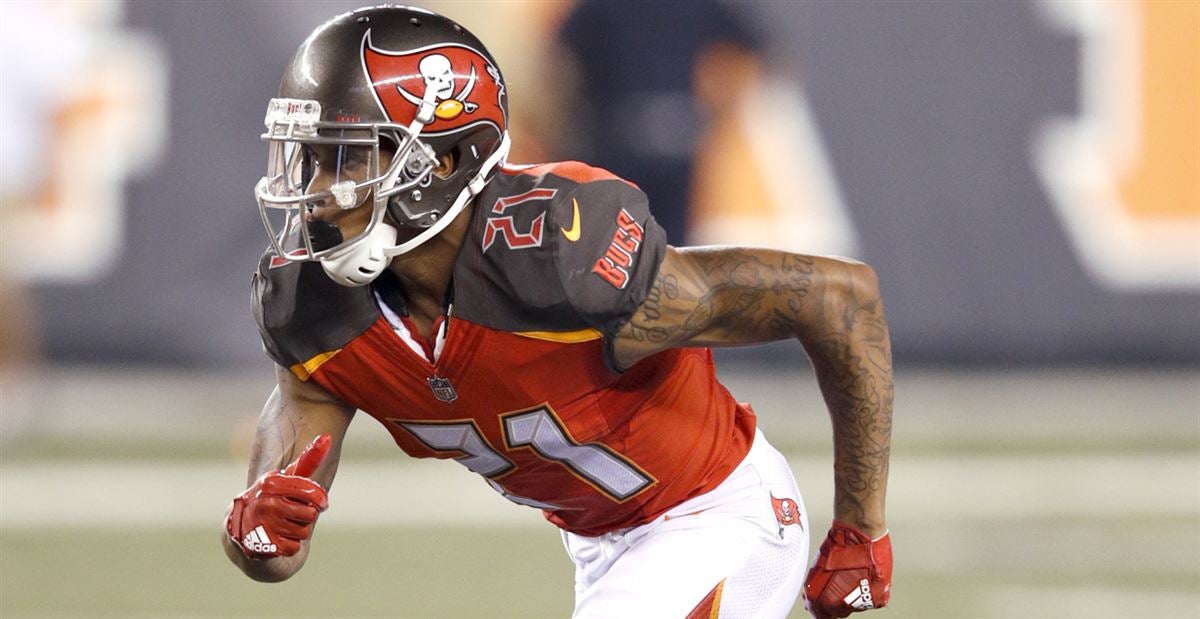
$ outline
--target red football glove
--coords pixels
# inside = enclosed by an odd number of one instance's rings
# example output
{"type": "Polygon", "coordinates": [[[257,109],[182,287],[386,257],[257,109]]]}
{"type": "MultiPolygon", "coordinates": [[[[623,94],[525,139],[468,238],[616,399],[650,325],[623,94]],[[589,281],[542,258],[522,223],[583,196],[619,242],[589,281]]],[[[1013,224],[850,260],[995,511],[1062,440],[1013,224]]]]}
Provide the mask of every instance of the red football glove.
{"type": "Polygon", "coordinates": [[[330,435],[321,435],[312,441],[297,460],[281,471],[267,472],[235,499],[226,521],[226,532],[247,557],[258,559],[294,555],[300,551],[302,541],[311,538],[313,525],[319,514],[329,506],[326,490],[309,477],[314,474],[328,453],[331,445],[330,435]]]}
{"type": "Polygon", "coordinates": [[[805,594],[806,606],[816,619],[845,618],[851,613],[885,606],[889,602],[892,573],[892,550],[888,533],[875,540],[847,525],[834,521],[805,582],[805,594]]]}

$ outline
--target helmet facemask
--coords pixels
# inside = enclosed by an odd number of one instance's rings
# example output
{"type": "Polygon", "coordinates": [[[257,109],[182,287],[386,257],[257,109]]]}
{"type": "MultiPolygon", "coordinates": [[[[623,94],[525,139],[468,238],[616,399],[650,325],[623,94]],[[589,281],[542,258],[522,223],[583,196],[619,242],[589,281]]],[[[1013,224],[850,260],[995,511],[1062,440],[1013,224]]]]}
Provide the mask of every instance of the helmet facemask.
{"type": "MultiPolygon", "coordinates": [[[[400,194],[429,184],[438,161],[432,149],[416,138],[411,128],[388,123],[337,122],[320,121],[320,102],[289,99],[271,99],[266,119],[267,130],[261,137],[268,145],[268,170],[255,189],[261,217],[277,256],[288,261],[324,260],[337,257],[373,235],[378,225],[389,225],[383,221],[389,201],[395,201],[400,194]],[[328,244],[315,244],[311,228],[313,210],[323,207],[334,207],[347,210],[364,207],[370,199],[372,215],[365,229],[351,238],[328,244]],[[323,190],[310,192],[314,171],[318,165],[333,177],[323,190]],[[286,239],[298,230],[299,246],[285,248],[286,239]],[[385,155],[388,151],[395,153],[385,167],[385,155]]],[[[431,208],[424,210],[407,207],[405,220],[396,222],[402,225],[425,228],[437,219],[436,207],[430,202],[431,208]]]]}

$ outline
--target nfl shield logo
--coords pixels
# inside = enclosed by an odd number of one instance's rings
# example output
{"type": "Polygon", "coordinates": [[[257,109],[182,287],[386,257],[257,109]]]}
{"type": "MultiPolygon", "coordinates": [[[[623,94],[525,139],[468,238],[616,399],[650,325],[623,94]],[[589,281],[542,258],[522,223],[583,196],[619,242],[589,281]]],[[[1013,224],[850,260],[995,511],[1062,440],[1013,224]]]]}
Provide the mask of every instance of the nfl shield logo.
{"type": "Polygon", "coordinates": [[[453,386],[449,380],[442,377],[434,376],[428,378],[427,381],[435,396],[438,399],[444,402],[449,403],[457,399],[457,394],[453,386]]]}

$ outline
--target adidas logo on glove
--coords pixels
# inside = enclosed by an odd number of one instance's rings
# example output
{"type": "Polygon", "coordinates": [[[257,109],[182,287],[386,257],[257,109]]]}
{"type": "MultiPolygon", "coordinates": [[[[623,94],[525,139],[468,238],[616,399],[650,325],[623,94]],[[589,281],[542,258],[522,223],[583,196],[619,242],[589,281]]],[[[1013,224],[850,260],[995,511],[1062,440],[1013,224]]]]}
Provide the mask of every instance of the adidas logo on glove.
{"type": "Polygon", "coordinates": [[[268,536],[263,526],[259,525],[245,536],[242,542],[244,548],[250,551],[260,553],[273,553],[277,551],[277,547],[268,536]]]}
{"type": "Polygon", "coordinates": [[[850,592],[844,599],[845,603],[857,610],[865,610],[874,608],[872,596],[869,584],[869,580],[864,578],[860,582],[859,588],[850,592]]]}

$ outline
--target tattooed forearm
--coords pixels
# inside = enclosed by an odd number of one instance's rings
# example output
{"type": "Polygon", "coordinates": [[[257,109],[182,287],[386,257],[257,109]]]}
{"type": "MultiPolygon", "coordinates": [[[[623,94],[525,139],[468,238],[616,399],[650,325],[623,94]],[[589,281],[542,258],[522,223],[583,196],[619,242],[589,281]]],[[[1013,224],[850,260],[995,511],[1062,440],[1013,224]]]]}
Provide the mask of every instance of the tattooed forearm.
{"type": "Polygon", "coordinates": [[[806,342],[833,423],[835,455],[835,513],[839,519],[855,525],[877,529],[884,527],[884,503],[889,465],[893,391],[891,356],[887,327],[877,289],[873,285],[855,291],[840,303],[829,303],[829,329],[806,342]]]}
{"type": "Polygon", "coordinates": [[[735,345],[798,338],[811,358],[831,417],[835,444],[835,509],[838,519],[870,529],[882,526],[890,444],[893,386],[889,336],[875,275],[868,266],[851,261],[744,248],[673,250],[664,263],[647,298],[621,332],[615,348],[618,360],[627,364],[669,347],[735,345]]]}
{"type": "Polygon", "coordinates": [[[295,422],[288,413],[286,405],[278,390],[275,390],[266,402],[259,419],[254,442],[252,446],[248,476],[248,483],[252,483],[265,472],[282,469],[296,457],[297,428],[295,422]]]}

